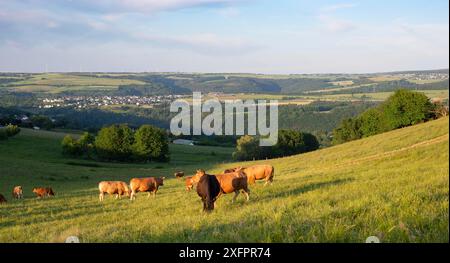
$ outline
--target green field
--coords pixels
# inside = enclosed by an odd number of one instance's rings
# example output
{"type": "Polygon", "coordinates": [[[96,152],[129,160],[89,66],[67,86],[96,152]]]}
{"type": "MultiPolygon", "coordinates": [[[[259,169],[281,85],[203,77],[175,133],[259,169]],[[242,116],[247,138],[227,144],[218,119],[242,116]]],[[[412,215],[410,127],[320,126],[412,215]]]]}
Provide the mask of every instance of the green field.
{"type": "Polygon", "coordinates": [[[364,242],[368,236],[376,235],[384,242],[449,242],[449,118],[437,120],[301,155],[265,161],[275,166],[275,178],[272,186],[263,187],[261,183],[251,187],[251,200],[246,203],[241,195],[236,203],[231,203],[231,195],[219,198],[217,210],[210,214],[201,213],[202,203],[195,192],[186,193],[182,181],[173,178],[172,173],[179,168],[191,174],[199,167],[213,173],[238,164],[229,164],[231,149],[226,148],[191,146],[171,146],[172,160],[167,164],[136,164],[102,163],[61,157],[60,141],[63,134],[48,132],[25,130],[16,137],[0,142],[0,193],[6,196],[9,202],[0,206],[0,242],[63,242],[68,235],[78,235],[82,242],[364,242]],[[146,194],[139,194],[136,201],[106,199],[102,204],[98,200],[97,183],[102,180],[129,180],[133,177],[164,176],[169,178],[154,199],[147,199],[146,194]],[[31,190],[35,186],[52,186],[56,192],[56,197],[40,201],[33,197],[31,190]],[[23,185],[26,199],[17,201],[11,200],[10,191],[14,185],[23,185]]]}

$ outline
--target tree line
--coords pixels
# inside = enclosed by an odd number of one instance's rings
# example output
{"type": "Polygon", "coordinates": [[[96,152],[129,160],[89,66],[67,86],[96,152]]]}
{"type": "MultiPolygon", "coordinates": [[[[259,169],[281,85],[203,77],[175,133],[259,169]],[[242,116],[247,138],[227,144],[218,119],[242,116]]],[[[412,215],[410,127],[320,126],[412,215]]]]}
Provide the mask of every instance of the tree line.
{"type": "Polygon", "coordinates": [[[367,110],[355,117],[343,120],[337,128],[333,130],[333,144],[338,144],[374,135],[396,129],[420,123],[437,118],[441,115],[445,114],[445,106],[438,103],[432,103],[424,93],[403,89],[398,90],[384,102],[378,106],[367,110]]]}
{"type": "Polygon", "coordinates": [[[74,139],[70,134],[65,136],[61,143],[63,154],[74,157],[80,157],[104,161],[137,162],[148,162],[152,161],[165,162],[169,161],[169,156],[168,137],[165,131],[150,125],[143,125],[135,131],[126,125],[121,125],[114,125],[102,128],[96,136],[86,132],[78,139],[74,139]]]}
{"type": "Polygon", "coordinates": [[[263,147],[259,146],[259,137],[246,135],[241,137],[237,140],[236,150],[233,153],[233,158],[240,161],[268,159],[288,156],[311,151],[318,149],[320,145],[316,137],[309,133],[300,132],[295,130],[279,130],[277,144],[273,146],[267,146],[263,147]]]}

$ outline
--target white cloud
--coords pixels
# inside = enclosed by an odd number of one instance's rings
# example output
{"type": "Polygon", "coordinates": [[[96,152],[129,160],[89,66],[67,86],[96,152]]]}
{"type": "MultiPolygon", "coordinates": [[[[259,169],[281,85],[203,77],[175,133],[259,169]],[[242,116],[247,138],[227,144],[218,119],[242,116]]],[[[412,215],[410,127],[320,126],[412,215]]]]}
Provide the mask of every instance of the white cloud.
{"type": "Polygon", "coordinates": [[[216,34],[209,33],[185,35],[167,36],[142,32],[133,32],[131,36],[150,45],[162,47],[169,49],[189,49],[201,54],[214,55],[225,55],[234,56],[252,52],[261,48],[262,46],[244,38],[228,36],[220,36],[216,34]]]}
{"type": "Polygon", "coordinates": [[[195,7],[222,5],[227,5],[242,0],[101,0],[91,1],[83,0],[83,2],[88,3],[95,6],[100,10],[104,12],[119,13],[125,13],[129,12],[138,13],[145,13],[149,14],[163,11],[176,10],[195,7]]]}
{"type": "Polygon", "coordinates": [[[333,33],[342,33],[350,31],[357,28],[357,27],[356,23],[354,23],[348,20],[333,18],[335,17],[324,15],[319,15],[319,19],[326,30],[333,33]]]}
{"type": "Polygon", "coordinates": [[[340,3],[342,4],[329,5],[325,6],[320,10],[323,12],[333,12],[340,9],[345,9],[352,8],[358,5],[354,3],[340,3]]]}
{"type": "Polygon", "coordinates": [[[329,5],[322,7],[319,12],[318,18],[322,25],[322,26],[326,31],[334,33],[342,33],[350,31],[357,28],[357,24],[347,19],[336,18],[335,13],[339,10],[352,8],[357,5],[353,3],[340,3],[342,4],[329,5]]]}
{"type": "Polygon", "coordinates": [[[219,15],[220,15],[227,18],[232,18],[236,17],[240,15],[240,10],[235,7],[227,7],[218,10],[219,15]]]}

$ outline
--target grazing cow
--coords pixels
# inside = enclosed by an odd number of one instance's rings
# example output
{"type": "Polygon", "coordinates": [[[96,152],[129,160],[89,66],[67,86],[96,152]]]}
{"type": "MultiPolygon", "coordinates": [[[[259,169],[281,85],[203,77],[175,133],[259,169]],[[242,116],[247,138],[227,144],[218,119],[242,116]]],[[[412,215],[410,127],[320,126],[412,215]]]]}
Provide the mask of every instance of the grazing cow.
{"type": "Polygon", "coordinates": [[[250,184],[254,184],[256,180],[265,180],[265,182],[264,186],[268,184],[273,182],[274,172],[274,167],[271,165],[255,165],[244,168],[240,167],[225,170],[225,172],[229,171],[230,172],[240,169],[247,175],[249,185],[250,184]]]}
{"type": "Polygon", "coordinates": [[[33,193],[35,193],[38,198],[42,198],[47,197],[54,196],[55,194],[52,188],[50,187],[36,187],[38,188],[33,188],[33,193]]]}
{"type": "Polygon", "coordinates": [[[189,176],[185,178],[185,181],[186,191],[190,191],[193,187],[194,183],[193,182],[192,176],[189,176]]]}
{"type": "Polygon", "coordinates": [[[7,202],[6,198],[1,194],[0,195],[0,204],[5,203],[7,202]]]}
{"type": "Polygon", "coordinates": [[[184,176],[184,172],[182,171],[178,171],[174,173],[174,176],[179,179],[180,178],[184,176]]]}
{"type": "Polygon", "coordinates": [[[23,197],[23,191],[22,186],[15,186],[13,189],[12,194],[13,198],[18,199],[24,198],[23,197]]]}
{"type": "Polygon", "coordinates": [[[220,194],[221,192],[220,184],[216,176],[212,175],[204,174],[203,172],[203,174],[199,179],[197,186],[197,194],[201,197],[203,204],[203,211],[206,212],[211,212],[214,208],[214,203],[220,194]]]}
{"type": "MultiPolygon", "coordinates": [[[[235,194],[233,198],[233,203],[241,191],[246,195],[246,199],[248,202],[249,198],[250,191],[248,188],[247,176],[239,169],[234,172],[230,173],[217,174],[216,177],[219,182],[221,190],[221,194],[226,194],[234,192],[235,194]]],[[[200,177],[204,175],[205,171],[200,169],[192,178],[192,184],[198,183],[200,177]]]]}
{"type": "Polygon", "coordinates": [[[103,202],[104,196],[105,192],[106,193],[110,195],[116,195],[116,199],[120,199],[122,195],[126,195],[128,198],[130,195],[130,191],[128,186],[125,182],[119,181],[103,181],[98,184],[99,191],[99,200],[103,202]]]}
{"type": "Polygon", "coordinates": [[[130,200],[132,200],[136,199],[136,193],[139,192],[148,192],[148,197],[150,197],[150,193],[153,193],[153,197],[155,197],[158,190],[159,186],[163,186],[163,180],[166,178],[164,177],[157,178],[153,177],[150,177],[146,178],[134,178],[130,180],[131,195],[130,200]]]}

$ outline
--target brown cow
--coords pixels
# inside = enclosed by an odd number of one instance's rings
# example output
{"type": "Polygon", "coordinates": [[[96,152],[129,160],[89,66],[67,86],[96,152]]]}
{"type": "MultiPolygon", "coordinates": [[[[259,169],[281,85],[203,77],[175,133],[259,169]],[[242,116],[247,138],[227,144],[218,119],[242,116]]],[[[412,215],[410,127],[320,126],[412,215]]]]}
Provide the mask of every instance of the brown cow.
{"type": "Polygon", "coordinates": [[[33,193],[35,193],[38,198],[40,198],[54,196],[55,194],[52,188],[50,187],[36,187],[38,188],[33,188],[33,193]]]}
{"type": "Polygon", "coordinates": [[[130,195],[130,191],[128,186],[125,182],[119,181],[101,181],[98,186],[100,194],[99,195],[99,200],[103,202],[104,196],[105,192],[106,193],[110,195],[116,195],[116,199],[120,199],[122,195],[126,195],[128,198],[130,195]]]}
{"type": "MultiPolygon", "coordinates": [[[[234,192],[235,194],[232,201],[234,202],[241,191],[246,195],[246,200],[249,200],[250,191],[248,188],[247,176],[239,169],[234,172],[230,173],[217,174],[216,177],[219,182],[221,190],[221,194],[226,194],[234,192]]],[[[200,177],[206,174],[205,171],[200,169],[192,178],[192,185],[196,183],[200,180],[200,177]]]]}
{"type": "Polygon", "coordinates": [[[0,195],[0,204],[5,203],[7,202],[6,198],[1,194],[0,195]]]}
{"type": "Polygon", "coordinates": [[[185,178],[185,181],[186,191],[190,191],[193,187],[193,183],[194,184],[192,180],[192,176],[189,176],[185,178]]]}
{"type": "Polygon", "coordinates": [[[148,192],[148,197],[150,197],[150,193],[152,193],[154,198],[156,196],[156,192],[158,191],[159,186],[163,186],[163,180],[166,178],[164,177],[157,178],[153,177],[150,177],[146,178],[134,178],[130,180],[131,195],[130,200],[132,200],[136,199],[136,193],[139,192],[148,192]]]}
{"type": "Polygon", "coordinates": [[[182,171],[178,171],[174,173],[174,175],[176,178],[180,178],[184,176],[184,172],[182,171]]]}
{"type": "Polygon", "coordinates": [[[23,191],[22,186],[15,186],[13,189],[12,194],[13,198],[18,199],[24,198],[23,197],[23,191]]]}
{"type": "Polygon", "coordinates": [[[250,184],[254,184],[256,180],[265,180],[265,182],[264,186],[266,186],[269,182],[270,184],[273,182],[274,172],[274,167],[271,165],[252,165],[254,166],[244,167],[246,168],[239,167],[235,168],[227,169],[224,171],[235,171],[239,169],[241,169],[247,176],[249,185],[250,184]]]}

